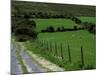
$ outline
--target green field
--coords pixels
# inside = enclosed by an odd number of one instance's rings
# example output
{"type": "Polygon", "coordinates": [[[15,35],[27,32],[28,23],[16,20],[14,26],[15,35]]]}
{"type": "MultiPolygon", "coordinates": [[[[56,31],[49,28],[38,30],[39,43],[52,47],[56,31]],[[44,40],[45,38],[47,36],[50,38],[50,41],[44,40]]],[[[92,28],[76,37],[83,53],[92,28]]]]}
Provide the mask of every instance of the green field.
{"type": "Polygon", "coordinates": [[[76,25],[72,20],[68,19],[34,19],[37,25],[36,30],[39,31],[42,29],[46,29],[47,27],[52,26],[56,29],[58,27],[64,26],[66,28],[73,28],[74,25],[76,25]]]}
{"type": "MultiPolygon", "coordinates": [[[[34,51],[38,52],[45,57],[53,62],[58,64],[58,65],[60,64],[56,62],[58,61],[55,61],[58,59],[53,59],[52,55],[56,54],[55,53],[55,43],[57,44],[57,48],[58,54],[54,55],[57,57],[60,57],[61,53],[60,43],[61,45],[62,43],[62,48],[64,59],[62,62],[63,63],[65,61],[67,61],[67,62],[63,64],[63,68],[64,67],[67,69],[65,70],[70,70],[69,68],[73,68],[72,69],[73,70],[77,69],[77,67],[81,62],[81,45],[83,48],[83,53],[84,59],[84,63],[86,67],[92,69],[90,68],[95,68],[96,66],[96,42],[95,38],[96,39],[95,35],[89,33],[88,31],[84,30],[80,30],[78,31],[70,31],[62,32],[46,33],[39,33],[38,36],[38,42],[42,42],[42,43],[44,42],[48,42],[49,44],[52,43],[52,52],[51,52],[45,48],[46,46],[47,48],[47,43],[46,44],[44,43],[44,45],[45,47],[43,47],[39,46],[40,43],[37,44],[39,45],[36,45],[36,48],[34,47],[35,45],[34,43],[28,42],[26,44],[27,48],[32,51],[34,52],[34,51]],[[68,68],[69,63],[68,65],[67,63],[68,63],[69,56],[68,58],[68,44],[70,48],[71,59],[72,61],[71,65],[72,64],[71,67],[68,68]],[[44,54],[42,54],[41,50],[42,48],[45,53],[45,49],[46,51],[46,53],[44,54]],[[73,64],[75,66],[73,67],[72,66],[73,64]],[[49,57],[48,55],[49,52],[49,57]],[[47,56],[46,54],[47,52],[47,56]]],[[[51,25],[55,28],[59,26],[62,26],[70,28],[74,26],[72,25],[74,25],[76,24],[72,21],[68,19],[69,20],[63,19],[35,19],[35,21],[37,25],[37,31],[41,31],[39,30],[44,29],[47,27],[51,25]]],[[[61,65],[61,62],[60,63],[61,65]]]]}
{"type": "Polygon", "coordinates": [[[83,22],[87,22],[96,24],[96,17],[79,17],[79,19],[83,22]]]}
{"type": "MultiPolygon", "coordinates": [[[[66,43],[66,45],[69,44],[71,49],[71,50],[73,61],[77,62],[76,61],[76,60],[80,60],[79,57],[80,59],[79,55],[80,57],[79,53],[80,55],[80,48],[82,45],[84,50],[84,54],[86,61],[85,62],[89,64],[89,63],[94,64],[95,64],[95,60],[94,62],[95,58],[95,36],[87,32],[88,31],[80,30],[82,31],[78,31],[74,32],[76,31],[68,32],[63,32],[49,33],[43,33],[39,34],[39,40],[43,40],[48,41],[54,43],[55,43],[55,42],[59,44],[60,43],[66,43]]],[[[66,50],[65,54],[67,52],[66,50]]],[[[66,47],[65,45],[64,47],[66,47]]]]}

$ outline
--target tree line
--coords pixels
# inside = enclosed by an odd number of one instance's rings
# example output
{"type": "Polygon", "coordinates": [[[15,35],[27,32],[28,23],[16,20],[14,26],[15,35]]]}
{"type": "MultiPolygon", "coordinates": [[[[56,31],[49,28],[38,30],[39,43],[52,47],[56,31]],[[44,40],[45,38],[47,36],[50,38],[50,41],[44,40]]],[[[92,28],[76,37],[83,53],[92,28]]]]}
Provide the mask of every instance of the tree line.
{"type": "Polygon", "coordinates": [[[18,14],[14,15],[16,16],[12,16],[11,20],[12,18],[12,28],[11,26],[12,33],[16,38],[17,41],[24,41],[32,39],[35,39],[37,36],[37,32],[35,31],[36,25],[35,21],[31,20],[33,21],[31,21],[29,16],[25,14],[22,15],[24,16],[22,16],[18,14]]]}
{"type": "Polygon", "coordinates": [[[42,12],[41,12],[33,13],[35,12],[31,13],[24,13],[26,12],[22,13],[21,10],[20,11],[19,7],[15,7],[15,11],[16,12],[12,13],[12,18],[11,16],[12,21],[12,25],[11,30],[12,28],[12,32],[17,38],[18,36],[18,40],[20,41],[24,41],[28,39],[35,39],[37,37],[37,33],[35,29],[36,28],[36,24],[34,20],[32,20],[30,19],[37,18],[59,18],[70,19],[76,23],[76,24],[81,25],[81,28],[77,27],[78,26],[73,26],[73,27],[72,29],[68,28],[64,28],[64,26],[60,27],[59,27],[55,30],[56,29],[52,26],[50,26],[43,30],[40,31],[43,32],[57,32],[70,31],[74,31],[82,29],[86,29],[87,30],[91,33],[95,34],[96,32],[96,25],[88,22],[83,22],[78,18],[75,16],[69,15],[71,14],[67,15],[63,14],[64,13],[60,14],[53,14],[42,12]]]}

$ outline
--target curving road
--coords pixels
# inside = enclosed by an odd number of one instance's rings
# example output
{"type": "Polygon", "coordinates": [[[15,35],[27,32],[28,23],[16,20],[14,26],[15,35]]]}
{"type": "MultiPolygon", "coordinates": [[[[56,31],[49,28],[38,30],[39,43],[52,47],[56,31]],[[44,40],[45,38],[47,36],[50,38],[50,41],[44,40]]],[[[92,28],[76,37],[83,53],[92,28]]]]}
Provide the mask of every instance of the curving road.
{"type": "Polygon", "coordinates": [[[22,73],[22,71],[20,65],[19,66],[16,54],[16,50],[13,44],[11,46],[11,75],[17,75],[21,73],[22,73]]]}
{"type": "Polygon", "coordinates": [[[27,53],[23,50],[21,50],[20,54],[25,64],[26,66],[27,64],[27,69],[29,73],[37,73],[44,72],[44,71],[41,67],[36,64],[37,63],[33,61],[27,53]]]}
{"type": "MultiPolygon", "coordinates": [[[[20,50],[20,55],[23,61],[25,66],[26,66],[28,73],[38,73],[45,72],[45,70],[41,67],[29,56],[20,43],[19,43],[18,47],[19,45],[20,49],[19,52],[20,50]]],[[[18,64],[18,60],[16,54],[16,48],[13,43],[11,46],[11,75],[19,75],[20,73],[24,73],[21,71],[23,71],[21,67],[21,64],[18,64]]]]}

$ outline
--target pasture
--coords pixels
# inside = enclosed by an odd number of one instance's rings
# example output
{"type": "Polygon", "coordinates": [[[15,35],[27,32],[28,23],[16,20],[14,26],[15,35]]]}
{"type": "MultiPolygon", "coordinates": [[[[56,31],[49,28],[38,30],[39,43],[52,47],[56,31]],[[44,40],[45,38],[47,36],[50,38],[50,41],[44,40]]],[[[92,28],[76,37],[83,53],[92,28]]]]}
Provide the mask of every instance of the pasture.
{"type": "Polygon", "coordinates": [[[65,19],[34,19],[34,21],[35,21],[37,25],[36,30],[39,31],[42,29],[44,29],[48,27],[48,26],[52,26],[56,29],[58,27],[64,26],[66,28],[73,28],[74,25],[76,25],[72,20],[68,19],[67,20],[65,19]]]}
{"type": "MultiPolygon", "coordinates": [[[[62,67],[63,67],[67,70],[75,70],[79,69],[80,64],[82,63],[82,58],[81,60],[82,55],[81,52],[81,48],[82,46],[84,61],[84,69],[94,69],[96,66],[96,39],[95,35],[89,33],[88,31],[84,30],[79,30],[77,31],[70,31],[62,32],[46,33],[39,33],[37,39],[35,43],[30,42],[26,42],[26,44],[25,44],[27,48],[33,52],[39,53],[40,54],[49,60],[57,64],[62,67]],[[69,54],[68,50],[70,50],[71,61],[69,65],[69,54]],[[63,57],[63,59],[60,58],[63,57]],[[56,47],[55,45],[56,42],[56,47]],[[58,63],[59,62],[61,63],[58,63]]],[[[63,19],[34,19],[37,25],[37,26],[36,30],[39,31],[42,29],[43,29],[51,25],[52,26],[55,28],[60,27],[58,26],[63,26],[68,28],[72,28],[75,24],[76,25],[74,22],[68,19],[69,20],[63,19]]]]}
{"type": "Polygon", "coordinates": [[[96,17],[87,17],[81,16],[83,17],[77,17],[83,22],[87,22],[96,24],[96,17]]]}

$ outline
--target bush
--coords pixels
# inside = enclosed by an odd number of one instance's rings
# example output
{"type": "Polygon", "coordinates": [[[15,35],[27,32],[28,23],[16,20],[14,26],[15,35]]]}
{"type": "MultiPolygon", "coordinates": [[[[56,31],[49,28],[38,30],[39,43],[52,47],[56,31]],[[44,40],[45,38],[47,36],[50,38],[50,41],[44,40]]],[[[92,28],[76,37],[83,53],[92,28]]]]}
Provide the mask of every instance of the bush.
{"type": "Polygon", "coordinates": [[[75,19],[75,23],[77,24],[81,24],[81,20],[77,19],[75,19]]]}
{"type": "Polygon", "coordinates": [[[65,29],[63,25],[61,28],[61,31],[64,31],[65,29]]]}
{"type": "Polygon", "coordinates": [[[95,33],[96,32],[95,29],[95,25],[91,25],[88,30],[90,33],[95,33]]]}
{"type": "Polygon", "coordinates": [[[58,27],[56,31],[57,31],[61,32],[65,30],[64,26],[60,27],[58,27]]]}
{"type": "Polygon", "coordinates": [[[81,24],[82,23],[80,19],[76,17],[72,17],[71,20],[75,22],[77,24],[81,24]]]}
{"type": "Polygon", "coordinates": [[[73,26],[73,29],[76,30],[78,29],[77,26],[73,26]]]}
{"type": "Polygon", "coordinates": [[[47,29],[48,32],[54,32],[55,31],[53,27],[51,26],[50,25],[47,29]]]}
{"type": "Polygon", "coordinates": [[[96,25],[91,23],[85,22],[83,24],[84,28],[90,32],[90,33],[94,33],[95,35],[96,31],[96,25]]]}
{"type": "Polygon", "coordinates": [[[61,31],[60,27],[58,27],[56,31],[61,31]]]}
{"type": "Polygon", "coordinates": [[[18,29],[15,31],[15,35],[27,35],[36,37],[36,32],[34,30],[26,28],[21,28],[19,29],[18,29]]]}

